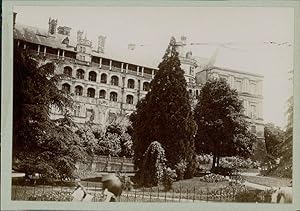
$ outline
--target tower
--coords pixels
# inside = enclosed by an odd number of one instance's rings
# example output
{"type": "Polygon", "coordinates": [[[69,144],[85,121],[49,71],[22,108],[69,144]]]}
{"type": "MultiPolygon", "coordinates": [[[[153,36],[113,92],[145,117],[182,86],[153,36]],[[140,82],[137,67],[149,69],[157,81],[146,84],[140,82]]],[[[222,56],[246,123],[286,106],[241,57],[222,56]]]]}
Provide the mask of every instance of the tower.
{"type": "Polygon", "coordinates": [[[100,35],[98,37],[98,52],[100,53],[104,53],[105,42],[106,40],[106,36],[100,35]]]}
{"type": "Polygon", "coordinates": [[[77,43],[81,43],[80,42],[83,38],[83,31],[78,30],[77,33],[77,43]]]}
{"type": "Polygon", "coordinates": [[[52,35],[56,34],[57,20],[58,19],[53,19],[50,17],[49,16],[49,21],[48,22],[49,26],[48,33],[52,35]]]}

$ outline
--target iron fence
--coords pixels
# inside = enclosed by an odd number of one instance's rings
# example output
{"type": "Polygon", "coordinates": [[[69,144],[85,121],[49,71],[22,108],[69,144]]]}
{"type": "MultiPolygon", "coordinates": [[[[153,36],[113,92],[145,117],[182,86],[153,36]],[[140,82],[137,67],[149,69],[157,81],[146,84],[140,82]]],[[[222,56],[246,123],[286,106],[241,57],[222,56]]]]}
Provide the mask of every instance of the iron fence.
{"type": "MultiPolygon", "coordinates": [[[[169,191],[165,191],[160,187],[140,188],[128,190],[124,190],[122,194],[118,199],[118,201],[123,202],[196,202],[215,201],[230,202],[235,201],[236,190],[230,190],[227,188],[222,188],[215,190],[211,190],[208,188],[204,190],[195,188],[185,188],[180,186],[179,188],[176,188],[169,191]]],[[[72,194],[76,187],[75,185],[71,186],[62,186],[40,185],[33,185],[27,186],[13,185],[11,195],[12,200],[25,201],[71,201],[72,199],[71,193],[72,194]]],[[[85,186],[87,193],[93,196],[93,202],[101,202],[105,199],[102,193],[102,183],[90,182],[86,182],[82,184],[85,186]]]]}

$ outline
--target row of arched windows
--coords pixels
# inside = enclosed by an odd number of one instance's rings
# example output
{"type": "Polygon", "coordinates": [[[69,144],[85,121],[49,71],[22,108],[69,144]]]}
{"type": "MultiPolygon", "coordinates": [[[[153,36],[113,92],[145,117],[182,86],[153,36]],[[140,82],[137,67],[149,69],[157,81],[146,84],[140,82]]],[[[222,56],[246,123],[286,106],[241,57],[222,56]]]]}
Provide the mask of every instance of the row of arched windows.
{"type": "MultiPolygon", "coordinates": [[[[97,75],[96,72],[92,71],[90,71],[88,76],[88,80],[96,82],[97,75]]],[[[76,72],[76,78],[80,79],[84,79],[84,70],[80,69],[77,69],[76,72]]],[[[119,86],[119,78],[115,75],[111,77],[111,85],[118,86],[119,86]]],[[[64,74],[68,76],[68,77],[72,77],[72,68],[68,66],[64,67],[64,74]]],[[[127,88],[135,89],[135,81],[132,79],[128,79],[127,88]]],[[[100,77],[100,83],[107,83],[107,74],[103,73],[102,73],[100,77]]],[[[145,91],[149,91],[150,87],[150,86],[149,82],[144,82],[143,85],[143,90],[145,91]]]]}
{"type": "MultiPolygon", "coordinates": [[[[84,95],[83,94],[83,90],[82,86],[78,85],[76,86],[75,87],[75,95],[80,96],[84,95]]],[[[87,97],[95,98],[96,93],[95,89],[91,88],[88,88],[87,91],[87,97]]],[[[117,93],[112,91],[111,93],[110,91],[109,100],[112,101],[117,102],[118,96],[118,94],[117,93]]],[[[62,86],[62,90],[67,93],[69,94],[71,88],[69,84],[65,83],[62,86]]],[[[126,103],[129,104],[133,104],[133,99],[135,98],[131,95],[127,95],[126,98],[126,103]]],[[[99,94],[99,98],[102,99],[106,99],[106,91],[104,90],[100,90],[99,94]]]]}

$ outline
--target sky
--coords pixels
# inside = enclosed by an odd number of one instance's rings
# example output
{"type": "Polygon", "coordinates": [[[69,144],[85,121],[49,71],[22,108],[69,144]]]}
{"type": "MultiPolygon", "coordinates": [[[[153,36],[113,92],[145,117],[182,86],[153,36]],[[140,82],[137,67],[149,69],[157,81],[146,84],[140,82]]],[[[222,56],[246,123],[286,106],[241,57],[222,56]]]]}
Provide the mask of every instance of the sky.
{"type": "Polygon", "coordinates": [[[58,25],[72,27],[71,35],[76,36],[77,30],[84,30],[88,38],[96,44],[97,36],[102,35],[107,36],[105,47],[108,51],[122,53],[129,43],[136,43],[136,50],[143,49],[148,58],[159,62],[172,35],[178,39],[183,35],[187,37],[187,47],[191,47],[194,56],[210,58],[219,48],[216,60],[217,66],[264,75],[263,88],[263,114],[265,123],[271,122],[283,128],[286,124],[285,112],[287,108],[287,98],[292,95],[292,87],[291,72],[293,68],[294,34],[294,12],[292,8],[240,7],[66,7],[58,6],[54,7],[46,6],[19,6],[14,8],[14,12],[18,12],[16,23],[47,29],[49,16],[58,20],[58,25]],[[198,43],[198,45],[188,45],[191,43],[198,43]]]}

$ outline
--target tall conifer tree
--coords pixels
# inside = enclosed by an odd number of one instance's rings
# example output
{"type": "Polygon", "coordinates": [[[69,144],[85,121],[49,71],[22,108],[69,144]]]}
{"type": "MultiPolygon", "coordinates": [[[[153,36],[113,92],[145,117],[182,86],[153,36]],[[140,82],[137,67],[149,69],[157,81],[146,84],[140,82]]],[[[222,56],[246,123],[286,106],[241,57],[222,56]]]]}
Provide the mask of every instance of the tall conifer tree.
{"type": "Polygon", "coordinates": [[[134,141],[134,154],[135,166],[139,169],[141,168],[143,161],[143,156],[150,143],[154,141],[160,142],[166,153],[167,165],[174,169],[175,164],[183,160],[191,162],[193,158],[195,150],[193,137],[196,131],[196,124],[194,120],[189,102],[189,95],[187,89],[187,84],[184,76],[184,72],[180,67],[180,61],[178,57],[178,53],[175,48],[176,41],[174,37],[172,37],[162,61],[159,65],[159,69],[156,74],[150,85],[150,89],[145,98],[138,103],[136,112],[131,115],[134,141]]]}

